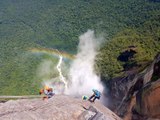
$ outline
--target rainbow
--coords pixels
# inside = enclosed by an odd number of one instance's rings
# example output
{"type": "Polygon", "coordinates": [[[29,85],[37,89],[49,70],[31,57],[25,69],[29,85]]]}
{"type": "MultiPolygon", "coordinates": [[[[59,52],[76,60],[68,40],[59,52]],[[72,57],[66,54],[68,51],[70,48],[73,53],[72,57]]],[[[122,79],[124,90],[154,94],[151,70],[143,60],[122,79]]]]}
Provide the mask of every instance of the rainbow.
{"type": "Polygon", "coordinates": [[[29,48],[28,52],[29,51],[33,53],[44,53],[58,56],[60,55],[64,57],[65,58],[72,60],[75,59],[75,55],[73,55],[63,51],[58,51],[57,49],[45,48],[29,48]]]}

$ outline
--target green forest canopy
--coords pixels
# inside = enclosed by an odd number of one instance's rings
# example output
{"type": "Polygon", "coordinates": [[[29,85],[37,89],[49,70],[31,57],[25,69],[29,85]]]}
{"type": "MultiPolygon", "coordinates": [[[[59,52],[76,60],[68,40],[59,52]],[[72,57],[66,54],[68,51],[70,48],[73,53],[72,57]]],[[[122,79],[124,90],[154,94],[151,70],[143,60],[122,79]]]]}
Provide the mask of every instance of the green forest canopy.
{"type": "Polygon", "coordinates": [[[28,51],[29,48],[52,48],[65,51],[74,54],[76,53],[76,47],[78,43],[78,36],[87,31],[87,29],[91,29],[95,30],[96,34],[102,33],[105,35],[106,41],[109,40],[102,48],[99,57],[102,58],[98,60],[97,65],[99,70],[104,77],[108,75],[111,77],[117,76],[122,69],[123,63],[118,61],[117,62],[117,57],[126,47],[132,43],[137,46],[138,52],[135,57],[136,62],[145,60],[147,61],[153,59],[153,57],[159,49],[158,43],[159,41],[159,23],[160,3],[155,0],[117,0],[52,0],[7,0],[1,0],[0,3],[0,67],[1,65],[0,74],[0,94],[37,94],[37,91],[41,85],[35,84],[41,81],[35,74],[38,66],[44,60],[53,60],[53,64],[56,64],[58,58],[53,58],[50,56],[42,54],[38,55],[33,54],[28,51]],[[139,55],[146,53],[144,59],[139,55]],[[108,59],[112,59],[114,63],[111,64],[108,59]],[[21,93],[17,91],[21,89],[21,93]]]}

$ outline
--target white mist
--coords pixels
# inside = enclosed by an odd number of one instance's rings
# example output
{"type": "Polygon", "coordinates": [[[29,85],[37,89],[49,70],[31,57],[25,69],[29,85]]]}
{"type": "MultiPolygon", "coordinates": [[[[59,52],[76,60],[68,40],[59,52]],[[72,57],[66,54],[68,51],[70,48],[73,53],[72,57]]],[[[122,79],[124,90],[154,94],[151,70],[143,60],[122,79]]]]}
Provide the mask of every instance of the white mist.
{"type": "Polygon", "coordinates": [[[67,94],[76,96],[87,95],[91,95],[92,93],[92,89],[97,89],[102,92],[103,91],[103,87],[101,83],[100,82],[100,77],[95,74],[94,69],[94,62],[97,52],[98,49],[100,44],[99,44],[102,39],[98,38],[95,37],[94,32],[95,31],[88,30],[87,32],[79,37],[78,54],[77,53],[76,58],[73,62],[70,69],[70,73],[69,76],[71,84],[67,87],[69,87],[66,92],[67,94]]]}

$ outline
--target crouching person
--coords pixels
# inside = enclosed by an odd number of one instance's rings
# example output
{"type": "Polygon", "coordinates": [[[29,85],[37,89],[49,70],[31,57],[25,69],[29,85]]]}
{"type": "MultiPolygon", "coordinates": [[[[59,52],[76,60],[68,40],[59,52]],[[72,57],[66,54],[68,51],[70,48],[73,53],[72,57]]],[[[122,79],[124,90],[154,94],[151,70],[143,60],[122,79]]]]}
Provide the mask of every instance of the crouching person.
{"type": "Polygon", "coordinates": [[[96,99],[100,99],[101,95],[101,94],[98,90],[94,89],[91,91],[93,91],[93,95],[88,99],[90,102],[94,102],[96,99]]]}
{"type": "Polygon", "coordinates": [[[50,88],[47,86],[44,87],[44,88],[40,90],[39,94],[41,94],[39,95],[43,94],[47,95],[43,97],[43,100],[51,98],[54,94],[55,96],[55,93],[54,93],[52,88],[50,88]]]}

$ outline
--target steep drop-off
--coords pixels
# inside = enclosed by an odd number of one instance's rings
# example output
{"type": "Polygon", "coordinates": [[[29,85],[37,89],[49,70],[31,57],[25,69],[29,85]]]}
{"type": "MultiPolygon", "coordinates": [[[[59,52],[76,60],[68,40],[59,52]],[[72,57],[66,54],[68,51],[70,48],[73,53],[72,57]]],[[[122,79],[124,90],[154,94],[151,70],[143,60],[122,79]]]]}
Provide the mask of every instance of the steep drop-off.
{"type": "Polygon", "coordinates": [[[155,58],[154,60],[146,69],[141,72],[137,74],[134,73],[124,77],[119,77],[112,80],[108,83],[110,86],[109,91],[110,89],[110,94],[112,102],[110,106],[108,106],[120,116],[126,119],[126,120],[131,119],[135,120],[144,119],[151,119],[149,118],[156,119],[160,119],[160,99],[159,95],[160,91],[160,75],[159,77],[160,69],[160,54],[158,54],[155,58]]]}

